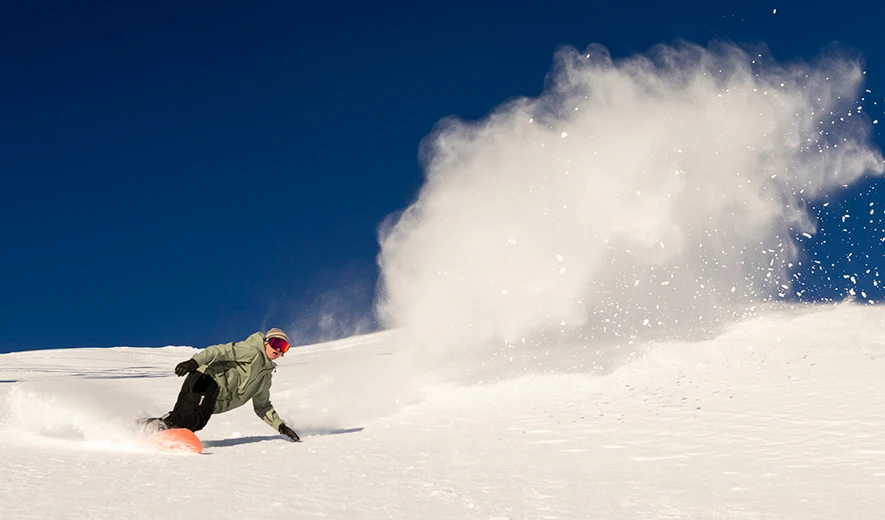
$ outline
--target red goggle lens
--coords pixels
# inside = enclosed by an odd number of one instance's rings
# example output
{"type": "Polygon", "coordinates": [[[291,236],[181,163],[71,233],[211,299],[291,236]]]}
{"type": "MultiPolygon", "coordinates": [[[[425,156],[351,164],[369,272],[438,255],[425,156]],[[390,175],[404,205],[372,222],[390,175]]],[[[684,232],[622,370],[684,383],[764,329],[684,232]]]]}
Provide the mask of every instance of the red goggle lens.
{"type": "Polygon", "coordinates": [[[289,350],[290,346],[289,342],[281,338],[274,337],[269,339],[268,343],[271,348],[281,353],[285,353],[289,350]]]}

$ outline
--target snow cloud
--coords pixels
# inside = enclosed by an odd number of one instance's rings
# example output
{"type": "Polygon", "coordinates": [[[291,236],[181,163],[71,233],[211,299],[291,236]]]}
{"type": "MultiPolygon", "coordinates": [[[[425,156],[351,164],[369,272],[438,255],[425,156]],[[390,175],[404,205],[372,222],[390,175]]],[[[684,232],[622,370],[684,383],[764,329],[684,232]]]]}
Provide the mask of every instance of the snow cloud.
{"type": "Polygon", "coordinates": [[[445,119],[421,145],[426,181],[415,203],[383,224],[380,231],[381,288],[376,309],[386,325],[411,331],[424,342],[466,346],[497,340],[515,344],[537,334],[570,333],[589,340],[607,336],[620,338],[703,326],[720,320],[734,305],[779,299],[791,288],[786,266],[797,259],[794,237],[815,232],[815,222],[804,212],[804,202],[883,170],[882,154],[869,140],[870,120],[857,108],[863,79],[862,62],[839,51],[829,51],[813,63],[777,64],[763,49],[749,50],[717,41],[706,48],[687,43],[656,47],[646,54],[614,61],[603,46],[592,46],[584,53],[568,47],[558,51],[541,97],[509,100],[479,122],[445,119]]]}

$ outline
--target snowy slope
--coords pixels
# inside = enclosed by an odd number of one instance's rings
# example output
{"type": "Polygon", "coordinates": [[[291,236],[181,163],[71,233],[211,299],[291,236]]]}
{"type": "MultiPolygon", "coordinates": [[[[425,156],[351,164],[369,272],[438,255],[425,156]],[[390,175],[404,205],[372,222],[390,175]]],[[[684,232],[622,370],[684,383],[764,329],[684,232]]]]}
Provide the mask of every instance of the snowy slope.
{"type": "Polygon", "coordinates": [[[203,456],[162,453],[143,443],[124,426],[128,419],[169,409],[181,384],[171,368],[195,351],[188,347],[84,349],[16,353],[0,356],[0,515],[1,519],[242,518],[618,519],[727,518],[802,519],[879,519],[885,509],[885,374],[885,315],[880,307],[845,305],[766,312],[706,341],[643,345],[617,365],[594,370],[507,372],[488,363],[481,377],[463,377],[485,361],[472,357],[453,358],[442,370],[415,369],[421,349],[403,345],[397,334],[385,333],[295,349],[280,362],[271,396],[282,417],[307,436],[302,444],[287,443],[245,408],[215,417],[200,435],[206,446],[203,456]]]}

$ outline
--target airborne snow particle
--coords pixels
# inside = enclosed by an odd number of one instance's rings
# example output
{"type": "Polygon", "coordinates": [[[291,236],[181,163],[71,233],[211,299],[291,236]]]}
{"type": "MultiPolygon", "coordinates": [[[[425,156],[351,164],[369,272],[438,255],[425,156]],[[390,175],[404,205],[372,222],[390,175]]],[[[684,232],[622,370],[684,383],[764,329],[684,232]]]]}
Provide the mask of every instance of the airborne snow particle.
{"type": "Polygon", "coordinates": [[[561,134],[561,138],[566,138],[568,135],[568,133],[566,132],[562,132],[561,134]]]}

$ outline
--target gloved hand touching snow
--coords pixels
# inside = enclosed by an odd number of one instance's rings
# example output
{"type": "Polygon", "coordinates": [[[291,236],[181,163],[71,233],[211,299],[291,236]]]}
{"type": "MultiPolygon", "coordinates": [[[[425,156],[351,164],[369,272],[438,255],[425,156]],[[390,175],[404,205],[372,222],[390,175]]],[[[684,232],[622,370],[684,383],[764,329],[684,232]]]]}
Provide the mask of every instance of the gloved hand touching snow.
{"type": "Polygon", "coordinates": [[[279,428],[279,433],[289,438],[294,442],[301,442],[300,438],[297,433],[283,423],[279,428]]]}

